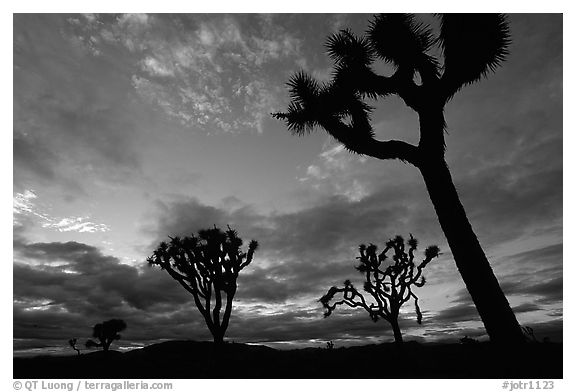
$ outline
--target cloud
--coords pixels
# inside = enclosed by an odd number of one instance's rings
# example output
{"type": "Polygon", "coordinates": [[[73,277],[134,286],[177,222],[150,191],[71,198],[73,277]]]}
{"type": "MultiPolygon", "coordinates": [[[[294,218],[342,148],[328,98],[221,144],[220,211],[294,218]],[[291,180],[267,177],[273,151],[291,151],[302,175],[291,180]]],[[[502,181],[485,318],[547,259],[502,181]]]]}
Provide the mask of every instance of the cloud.
{"type": "Polygon", "coordinates": [[[539,303],[555,303],[562,302],[563,296],[563,277],[562,276],[550,279],[547,279],[542,282],[535,283],[533,280],[513,281],[504,281],[501,285],[504,292],[509,295],[513,295],[534,296],[539,297],[539,303]]]}
{"type": "Polygon", "coordinates": [[[516,267],[512,270],[516,274],[522,274],[525,276],[533,276],[539,273],[553,273],[561,276],[563,267],[563,243],[559,243],[551,245],[506,255],[499,263],[503,264],[506,263],[516,267]]]}
{"type": "Polygon", "coordinates": [[[14,262],[14,337],[18,339],[32,338],[39,339],[61,339],[73,336],[87,336],[92,325],[105,319],[115,317],[124,318],[133,329],[139,324],[145,324],[150,320],[170,319],[172,314],[181,309],[189,309],[191,305],[189,295],[164,273],[147,267],[139,268],[120,263],[117,258],[104,255],[95,247],[76,242],[28,243],[17,240],[14,245],[14,253],[28,262],[14,262]]]}
{"type": "MultiPolygon", "coordinates": [[[[542,248],[521,252],[503,257],[498,261],[498,265],[506,265],[507,269],[499,278],[501,288],[508,298],[517,297],[523,300],[530,299],[534,304],[541,305],[561,304],[563,299],[562,251],[563,245],[557,244],[542,248]]],[[[453,294],[453,302],[462,304],[471,303],[471,297],[466,289],[462,289],[453,294]]],[[[525,309],[527,304],[518,305],[525,309]]]]}
{"type": "Polygon", "coordinates": [[[14,224],[18,226],[22,225],[24,220],[40,221],[41,227],[46,228],[53,229],[60,232],[69,232],[73,231],[83,233],[105,232],[111,230],[106,224],[91,222],[90,216],[58,218],[50,215],[45,208],[38,206],[35,200],[39,198],[34,191],[27,189],[22,193],[16,193],[13,199],[13,208],[14,224]]]}
{"type": "MultiPolygon", "coordinates": [[[[434,323],[442,323],[475,322],[480,322],[481,320],[477,310],[469,296],[467,301],[457,302],[457,304],[442,310],[435,314],[430,316],[434,321],[434,323]]],[[[515,314],[526,313],[542,310],[541,307],[534,303],[524,303],[512,308],[515,314]]]]}
{"type": "Polygon", "coordinates": [[[42,218],[46,217],[45,216],[34,211],[34,204],[33,200],[37,198],[37,195],[31,190],[26,190],[22,193],[17,193],[13,199],[13,214],[21,214],[28,213],[32,214],[37,215],[42,218]]]}
{"type": "Polygon", "coordinates": [[[48,298],[53,305],[57,305],[70,311],[74,309],[86,314],[92,310],[98,310],[98,313],[110,314],[115,307],[121,308],[124,304],[139,309],[150,309],[157,305],[169,303],[182,304],[189,300],[188,296],[177,287],[168,276],[155,273],[149,268],[142,269],[122,263],[115,257],[103,255],[100,250],[92,246],[77,242],[25,243],[17,240],[14,245],[14,252],[34,265],[15,263],[14,274],[15,285],[15,299],[39,299],[48,298]],[[129,286],[125,282],[132,282],[129,286]]]}
{"type": "MultiPolygon", "coordinates": [[[[354,201],[342,196],[330,196],[323,199],[321,203],[295,212],[285,213],[260,214],[253,207],[246,205],[231,210],[203,204],[196,199],[190,198],[172,202],[157,202],[157,222],[149,229],[159,242],[169,235],[188,235],[208,226],[216,225],[224,227],[228,224],[238,230],[242,237],[259,239],[261,246],[261,251],[273,260],[290,260],[305,263],[322,263],[336,256],[354,255],[359,244],[368,242],[381,243],[398,234],[406,235],[416,227],[421,227],[417,220],[406,214],[407,208],[405,202],[407,196],[404,189],[391,188],[385,192],[372,194],[359,201],[354,201]]],[[[440,239],[440,233],[429,228],[413,233],[425,243],[440,239]]]]}
{"type": "Polygon", "coordinates": [[[443,310],[439,312],[434,317],[434,321],[446,322],[455,323],[453,322],[474,321],[481,321],[476,308],[471,301],[469,303],[465,303],[459,304],[443,310]]]}
{"type": "MultiPolygon", "coordinates": [[[[500,287],[512,305],[512,309],[521,325],[533,327],[538,324],[538,329],[550,323],[550,327],[543,327],[557,338],[559,327],[561,335],[562,325],[557,326],[556,321],[562,317],[562,294],[563,288],[562,265],[562,244],[559,244],[505,256],[498,260],[498,265],[507,264],[507,272],[499,277],[500,287]]],[[[449,325],[459,325],[463,323],[475,323],[481,325],[478,313],[466,288],[462,288],[450,296],[452,299],[449,307],[438,312],[431,317],[438,323],[449,325]]]]}
{"type": "Polygon", "coordinates": [[[277,93],[280,89],[271,82],[278,70],[271,67],[286,66],[286,61],[292,61],[300,56],[300,41],[279,25],[270,22],[270,18],[256,15],[214,17],[207,15],[93,15],[82,28],[72,21],[75,37],[81,37],[83,42],[93,42],[87,37],[99,37],[96,48],[105,56],[111,50],[110,45],[115,46],[114,50],[127,50],[136,68],[131,74],[132,85],[138,94],[149,103],[156,105],[167,115],[190,127],[212,133],[216,131],[235,132],[245,129],[254,129],[262,133],[262,121],[278,104],[277,93]]]}
{"type": "Polygon", "coordinates": [[[306,170],[306,176],[299,178],[299,181],[310,184],[319,191],[335,195],[342,195],[352,201],[359,201],[364,197],[369,194],[370,187],[367,182],[350,175],[353,166],[358,167],[366,162],[367,158],[363,156],[358,156],[351,154],[340,144],[324,143],[323,150],[313,164],[309,165],[306,170]]]}
{"type": "Polygon", "coordinates": [[[163,77],[174,76],[174,70],[161,63],[160,61],[153,57],[147,57],[142,60],[142,66],[143,70],[150,74],[152,76],[158,76],[163,77]]]}
{"type": "Polygon", "coordinates": [[[70,30],[79,27],[70,23],[62,15],[17,15],[14,24],[14,100],[14,182],[17,187],[23,188],[30,185],[61,186],[66,193],[78,195],[91,186],[84,178],[109,182],[129,179],[141,168],[138,155],[133,147],[134,136],[139,132],[140,121],[150,119],[150,115],[136,105],[126,92],[126,88],[130,88],[130,79],[105,56],[95,56],[83,46],[87,42],[96,46],[100,41],[87,35],[82,42],[74,38],[70,30]]]}
{"type": "Polygon", "coordinates": [[[105,232],[111,230],[108,226],[104,224],[97,224],[93,222],[87,221],[88,217],[70,217],[68,218],[64,218],[56,222],[42,224],[42,227],[52,228],[58,231],[63,232],[76,231],[81,233],[86,232],[105,232]]]}

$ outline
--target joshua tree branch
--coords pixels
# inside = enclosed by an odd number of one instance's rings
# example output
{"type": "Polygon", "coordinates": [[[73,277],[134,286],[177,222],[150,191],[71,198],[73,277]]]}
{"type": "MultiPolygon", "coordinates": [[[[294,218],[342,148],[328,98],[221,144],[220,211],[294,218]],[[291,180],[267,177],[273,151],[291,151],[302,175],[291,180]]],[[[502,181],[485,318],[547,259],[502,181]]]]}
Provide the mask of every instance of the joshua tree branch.
{"type": "Polygon", "coordinates": [[[168,266],[164,265],[164,268],[170,275],[175,280],[190,293],[192,294],[195,304],[203,315],[205,315],[206,311],[200,300],[200,297],[204,298],[204,295],[198,290],[194,288],[195,282],[193,283],[191,288],[188,284],[187,285],[181,277],[182,275],[173,270],[169,264],[168,266]]]}
{"type": "Polygon", "coordinates": [[[373,138],[362,138],[355,136],[356,132],[354,128],[335,118],[320,120],[319,124],[332,136],[338,141],[343,144],[346,149],[357,154],[365,155],[384,160],[389,159],[396,159],[416,165],[418,164],[418,151],[417,147],[406,142],[396,140],[380,141],[373,138]]]}

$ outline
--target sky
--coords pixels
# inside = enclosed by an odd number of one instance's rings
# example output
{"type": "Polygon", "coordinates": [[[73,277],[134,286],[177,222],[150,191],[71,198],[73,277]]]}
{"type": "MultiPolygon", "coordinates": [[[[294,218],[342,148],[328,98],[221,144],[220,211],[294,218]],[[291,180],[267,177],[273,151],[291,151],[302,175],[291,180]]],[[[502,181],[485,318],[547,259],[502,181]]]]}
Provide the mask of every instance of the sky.
{"type": "MultiPolygon", "coordinates": [[[[246,241],[256,239],[260,244],[252,264],[242,272],[227,338],[236,342],[261,343],[280,348],[323,346],[329,339],[340,345],[393,341],[392,330],[383,320],[375,323],[363,311],[340,309],[325,320],[319,299],[329,288],[349,278],[361,288],[361,277],[354,268],[359,243],[383,245],[397,234],[419,238],[421,249],[436,243],[443,253],[426,268],[427,285],[417,291],[424,317],[418,326],[413,306],[405,305],[399,322],[407,340],[455,342],[465,335],[485,339],[485,332],[457,270],[418,171],[410,165],[349,154],[321,130],[303,137],[294,136],[269,113],[284,110],[289,102],[286,81],[301,68],[322,81],[330,79],[331,65],[324,48],[326,37],[344,27],[362,35],[372,16],[367,14],[103,14],[14,14],[13,24],[13,330],[15,355],[67,351],[68,338],[89,339],[93,324],[112,318],[123,318],[129,325],[118,345],[124,349],[172,339],[210,340],[210,335],[188,294],[162,270],[148,267],[145,260],[159,243],[173,235],[189,235],[204,227],[232,225],[246,241]]],[[[521,325],[532,326],[538,338],[562,339],[562,159],[562,15],[514,14],[509,17],[512,40],[508,60],[489,78],[461,90],[446,107],[446,158],[469,218],[521,325]]],[[[418,142],[418,117],[395,96],[374,103],[373,123],[378,138],[418,142]]],[[[437,20],[429,15],[420,18],[436,28],[437,20]]]]}

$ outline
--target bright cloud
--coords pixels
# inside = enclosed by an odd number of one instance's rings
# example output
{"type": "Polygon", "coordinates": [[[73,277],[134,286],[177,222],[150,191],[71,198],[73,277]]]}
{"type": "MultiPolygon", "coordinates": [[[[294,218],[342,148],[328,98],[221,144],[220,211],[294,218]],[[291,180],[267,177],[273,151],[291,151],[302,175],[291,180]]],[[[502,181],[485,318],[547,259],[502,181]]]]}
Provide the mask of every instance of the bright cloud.
{"type": "Polygon", "coordinates": [[[370,194],[363,179],[354,177],[355,169],[358,165],[362,166],[366,161],[366,158],[354,155],[349,152],[340,144],[334,145],[329,143],[325,143],[323,150],[313,164],[309,165],[306,170],[306,176],[300,178],[300,181],[309,183],[317,189],[325,191],[334,194],[344,196],[351,201],[358,201],[370,194]]]}
{"type": "Polygon", "coordinates": [[[95,232],[105,232],[110,230],[108,226],[104,224],[98,224],[88,221],[88,217],[70,217],[68,218],[64,218],[58,221],[50,222],[42,224],[42,227],[48,228],[52,228],[62,232],[76,231],[81,233],[86,232],[92,233],[95,232]]]}
{"type": "Polygon", "coordinates": [[[19,224],[19,215],[27,215],[34,216],[43,220],[49,220],[50,218],[44,214],[38,212],[35,206],[34,200],[38,197],[32,190],[26,190],[22,193],[17,193],[13,198],[13,221],[15,225],[19,224]]]}
{"type": "Polygon", "coordinates": [[[13,200],[13,211],[15,214],[22,213],[33,213],[33,204],[32,200],[36,199],[37,195],[32,191],[26,189],[24,193],[17,193],[13,200]]]}
{"type": "Polygon", "coordinates": [[[69,232],[73,231],[83,233],[105,232],[111,230],[106,224],[100,223],[95,223],[91,221],[89,216],[60,218],[54,217],[44,211],[33,201],[39,198],[33,190],[26,190],[22,193],[17,193],[13,198],[13,204],[14,224],[19,224],[19,215],[28,216],[38,218],[42,221],[41,225],[42,227],[56,230],[60,232],[69,232]]]}
{"type": "Polygon", "coordinates": [[[83,29],[78,30],[77,19],[70,19],[80,40],[94,50],[106,53],[106,47],[111,44],[121,50],[127,50],[140,72],[132,74],[133,88],[147,101],[160,107],[165,114],[191,127],[199,127],[210,132],[219,131],[230,132],[252,129],[262,133],[262,119],[280,106],[275,88],[270,82],[275,70],[272,66],[301,59],[300,40],[272,22],[269,16],[253,16],[253,24],[260,27],[255,30],[245,28],[235,16],[200,19],[197,15],[177,16],[132,14],[116,16],[85,16],[87,22],[83,29]],[[186,30],[181,29],[182,24],[188,26],[186,30]]]}

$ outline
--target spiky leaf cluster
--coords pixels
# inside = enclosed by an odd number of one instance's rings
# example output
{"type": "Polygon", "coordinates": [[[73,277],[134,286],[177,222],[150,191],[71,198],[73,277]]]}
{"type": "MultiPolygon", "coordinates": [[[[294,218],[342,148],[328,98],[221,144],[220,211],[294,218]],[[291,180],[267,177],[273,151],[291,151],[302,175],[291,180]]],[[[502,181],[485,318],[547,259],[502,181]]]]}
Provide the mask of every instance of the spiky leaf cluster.
{"type": "Polygon", "coordinates": [[[259,244],[255,241],[250,241],[247,254],[241,250],[243,242],[235,230],[230,229],[223,231],[217,228],[198,231],[198,236],[193,235],[184,237],[172,237],[169,243],[162,242],[159,246],[147,260],[150,265],[156,265],[171,272],[177,273],[179,277],[199,294],[203,298],[209,295],[215,288],[229,293],[240,271],[251,263],[254,252],[259,244]]]}
{"type": "Polygon", "coordinates": [[[442,77],[449,98],[464,86],[476,82],[495,70],[507,58],[510,41],[510,33],[506,17],[501,14],[447,14],[442,16],[440,32],[438,39],[444,55],[444,65],[445,71],[442,77]]]}
{"type": "Polygon", "coordinates": [[[370,24],[367,34],[370,42],[375,51],[381,59],[396,66],[403,73],[411,77],[415,71],[431,77],[437,77],[439,72],[438,60],[427,53],[432,48],[436,41],[431,29],[428,25],[418,22],[412,14],[382,14],[374,17],[370,24]]]}

